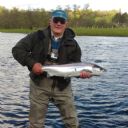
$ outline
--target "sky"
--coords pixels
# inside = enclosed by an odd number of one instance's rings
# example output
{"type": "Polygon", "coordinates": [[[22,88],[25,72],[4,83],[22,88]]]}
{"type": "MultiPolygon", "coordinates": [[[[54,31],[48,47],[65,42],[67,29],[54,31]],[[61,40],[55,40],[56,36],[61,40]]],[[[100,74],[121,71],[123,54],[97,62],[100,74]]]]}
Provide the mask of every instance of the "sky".
{"type": "Polygon", "coordinates": [[[89,9],[96,10],[113,10],[113,9],[117,10],[121,10],[121,12],[127,12],[128,14],[128,0],[18,0],[20,1],[16,0],[0,0],[0,6],[3,6],[9,9],[12,9],[10,8],[16,7],[20,9],[31,9],[44,8],[46,10],[53,10],[57,8],[55,7],[61,6],[63,10],[64,9],[64,7],[65,9],[68,4],[72,9],[74,4],[75,4],[79,6],[81,7],[79,8],[85,8],[83,7],[87,4],[89,4],[89,9]]]}

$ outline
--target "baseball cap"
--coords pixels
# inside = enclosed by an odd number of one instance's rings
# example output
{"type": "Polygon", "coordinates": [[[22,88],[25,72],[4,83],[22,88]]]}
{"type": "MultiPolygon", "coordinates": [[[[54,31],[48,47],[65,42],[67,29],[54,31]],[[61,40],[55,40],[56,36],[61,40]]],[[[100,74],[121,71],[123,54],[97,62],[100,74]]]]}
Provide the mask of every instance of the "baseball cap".
{"type": "Polygon", "coordinates": [[[52,17],[54,18],[55,17],[59,17],[65,19],[66,21],[68,17],[66,12],[62,10],[54,10],[52,13],[52,17]]]}

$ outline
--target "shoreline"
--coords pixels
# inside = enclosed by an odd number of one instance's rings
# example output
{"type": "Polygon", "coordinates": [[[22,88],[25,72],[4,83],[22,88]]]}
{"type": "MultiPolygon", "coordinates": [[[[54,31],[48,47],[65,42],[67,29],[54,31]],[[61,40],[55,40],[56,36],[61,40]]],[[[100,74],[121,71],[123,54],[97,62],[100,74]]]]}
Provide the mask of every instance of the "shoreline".
{"type": "MultiPolygon", "coordinates": [[[[115,36],[124,37],[128,37],[128,28],[89,28],[79,27],[75,27],[77,28],[72,28],[75,32],[77,36],[115,36]]],[[[39,29],[31,29],[33,30],[29,29],[0,29],[0,32],[13,33],[29,33],[37,30],[39,29]]]]}

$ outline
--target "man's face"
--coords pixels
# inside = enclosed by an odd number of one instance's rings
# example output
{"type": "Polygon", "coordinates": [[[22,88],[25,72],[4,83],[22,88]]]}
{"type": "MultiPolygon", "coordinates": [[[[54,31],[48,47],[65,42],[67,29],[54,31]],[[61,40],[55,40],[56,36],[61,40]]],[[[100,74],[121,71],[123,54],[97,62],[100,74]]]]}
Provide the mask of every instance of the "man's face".
{"type": "Polygon", "coordinates": [[[54,35],[58,35],[59,36],[63,34],[67,26],[67,21],[65,19],[58,17],[53,17],[55,18],[51,18],[50,23],[51,29],[54,35]]]}

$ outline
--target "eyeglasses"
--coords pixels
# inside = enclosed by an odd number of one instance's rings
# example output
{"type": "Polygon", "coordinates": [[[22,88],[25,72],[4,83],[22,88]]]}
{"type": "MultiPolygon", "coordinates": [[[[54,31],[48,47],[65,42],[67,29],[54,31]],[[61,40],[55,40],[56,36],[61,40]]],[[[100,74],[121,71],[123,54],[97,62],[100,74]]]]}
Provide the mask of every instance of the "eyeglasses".
{"type": "Polygon", "coordinates": [[[54,23],[56,23],[60,22],[61,24],[65,24],[66,20],[62,18],[58,17],[54,17],[53,20],[54,23]]]}

